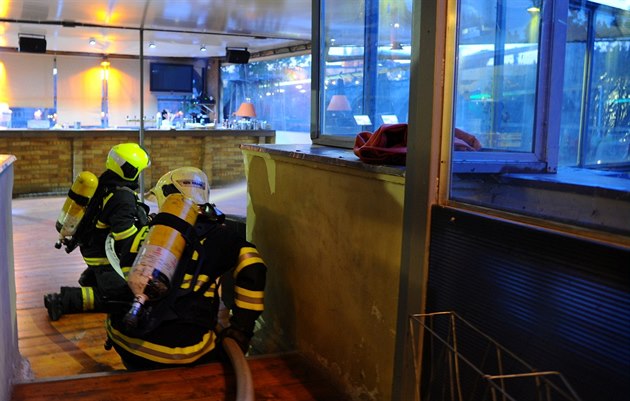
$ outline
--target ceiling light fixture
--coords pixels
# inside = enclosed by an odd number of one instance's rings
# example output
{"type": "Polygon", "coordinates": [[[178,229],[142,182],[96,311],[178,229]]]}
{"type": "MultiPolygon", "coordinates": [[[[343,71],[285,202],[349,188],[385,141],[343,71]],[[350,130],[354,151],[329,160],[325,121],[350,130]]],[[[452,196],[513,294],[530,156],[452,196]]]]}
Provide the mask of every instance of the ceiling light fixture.
{"type": "Polygon", "coordinates": [[[156,44],[154,42],[150,42],[149,44],[149,48],[156,48],[156,44]]]}
{"type": "Polygon", "coordinates": [[[94,38],[90,38],[89,40],[89,44],[90,46],[94,46],[96,44],[96,40],[94,38]]]}
{"type": "Polygon", "coordinates": [[[202,45],[200,49],[200,51],[204,52],[208,50],[206,48],[205,45],[202,45]]]}

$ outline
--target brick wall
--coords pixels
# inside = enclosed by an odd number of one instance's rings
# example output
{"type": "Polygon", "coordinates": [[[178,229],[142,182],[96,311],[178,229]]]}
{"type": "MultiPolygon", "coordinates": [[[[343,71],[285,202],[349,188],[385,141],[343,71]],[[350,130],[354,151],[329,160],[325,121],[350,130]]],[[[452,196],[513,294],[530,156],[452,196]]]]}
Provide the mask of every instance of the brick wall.
{"type": "Polygon", "coordinates": [[[13,154],[17,159],[14,165],[14,181],[13,194],[40,193],[67,191],[72,182],[72,140],[60,138],[38,138],[36,142],[28,138],[6,138],[2,137],[0,141],[0,153],[13,154]]]}
{"type": "MultiPolygon", "coordinates": [[[[107,154],[111,147],[119,143],[138,141],[138,131],[5,131],[0,134],[0,153],[16,155],[13,197],[41,194],[65,194],[80,171],[88,170],[98,175],[104,171],[107,154]]],[[[144,145],[151,157],[151,165],[144,173],[145,190],[151,188],[163,174],[172,169],[184,166],[192,166],[200,168],[208,175],[211,186],[218,187],[245,179],[242,153],[238,145],[244,143],[259,143],[259,135],[250,135],[245,131],[212,131],[210,134],[196,131],[145,131],[144,145]]],[[[275,137],[273,131],[266,131],[264,139],[265,143],[273,143],[275,137]]]]}

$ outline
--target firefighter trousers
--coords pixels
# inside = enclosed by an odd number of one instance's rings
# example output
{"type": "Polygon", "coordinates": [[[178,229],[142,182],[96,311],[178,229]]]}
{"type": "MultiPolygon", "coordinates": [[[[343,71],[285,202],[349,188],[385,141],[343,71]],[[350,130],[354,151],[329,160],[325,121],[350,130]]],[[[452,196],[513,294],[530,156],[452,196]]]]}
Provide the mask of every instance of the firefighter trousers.
{"type": "Polygon", "coordinates": [[[62,310],[64,314],[88,312],[109,312],[114,304],[118,306],[122,303],[131,303],[133,295],[126,282],[114,269],[111,265],[105,265],[101,266],[89,266],[82,275],[83,278],[86,275],[93,276],[93,280],[89,281],[90,286],[70,287],[61,287],[60,292],[62,310]]]}

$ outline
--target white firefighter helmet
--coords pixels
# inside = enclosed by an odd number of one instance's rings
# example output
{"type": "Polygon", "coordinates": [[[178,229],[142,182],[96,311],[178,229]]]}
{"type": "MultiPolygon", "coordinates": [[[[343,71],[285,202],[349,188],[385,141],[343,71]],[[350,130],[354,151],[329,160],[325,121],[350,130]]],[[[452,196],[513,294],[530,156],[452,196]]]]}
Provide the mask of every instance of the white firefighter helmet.
{"type": "Polygon", "coordinates": [[[170,171],[163,175],[158,181],[154,188],[149,191],[149,196],[154,196],[159,209],[162,206],[167,196],[173,193],[181,193],[187,198],[198,204],[205,204],[209,202],[209,188],[207,175],[200,169],[193,167],[182,167],[170,171]]]}

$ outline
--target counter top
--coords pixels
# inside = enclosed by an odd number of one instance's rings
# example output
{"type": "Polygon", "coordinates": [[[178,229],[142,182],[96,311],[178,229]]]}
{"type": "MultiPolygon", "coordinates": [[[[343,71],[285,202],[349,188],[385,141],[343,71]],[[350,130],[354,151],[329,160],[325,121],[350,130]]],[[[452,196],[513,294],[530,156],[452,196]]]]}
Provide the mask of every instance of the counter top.
{"type": "Polygon", "coordinates": [[[1,173],[11,165],[16,159],[16,157],[12,155],[0,154],[0,173],[1,173]]]}
{"type": "MultiPolygon", "coordinates": [[[[96,129],[12,129],[0,130],[0,137],[34,137],[57,136],[63,136],[72,137],[85,135],[98,136],[102,136],[126,134],[138,135],[141,130],[128,128],[122,129],[97,128],[96,129]]],[[[222,129],[177,129],[166,130],[146,129],[142,131],[145,135],[159,137],[180,135],[191,136],[247,136],[270,137],[275,136],[275,130],[244,130],[222,129]]]]}
{"type": "Polygon", "coordinates": [[[327,146],[310,144],[241,144],[240,146],[241,150],[247,151],[267,153],[273,155],[284,156],[296,159],[318,162],[330,165],[355,168],[375,173],[404,177],[406,169],[404,166],[385,165],[364,163],[355,155],[352,149],[335,148],[327,146]]]}

